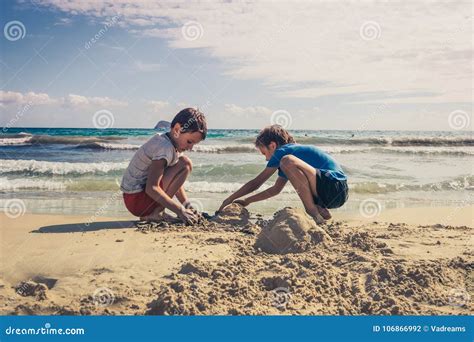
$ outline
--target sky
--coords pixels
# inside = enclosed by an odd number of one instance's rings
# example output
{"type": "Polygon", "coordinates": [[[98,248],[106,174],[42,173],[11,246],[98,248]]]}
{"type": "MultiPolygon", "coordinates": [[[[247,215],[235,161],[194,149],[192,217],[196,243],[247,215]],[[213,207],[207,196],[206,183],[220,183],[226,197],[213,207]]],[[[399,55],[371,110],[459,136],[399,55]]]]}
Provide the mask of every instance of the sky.
{"type": "Polygon", "coordinates": [[[473,6],[471,1],[400,1],[380,2],[319,1],[195,2],[143,1],[2,0],[0,4],[0,15],[3,34],[0,38],[0,125],[10,127],[98,127],[97,118],[105,113],[108,127],[128,127],[151,128],[160,120],[170,120],[183,107],[197,107],[205,113],[210,128],[259,128],[276,122],[291,129],[472,131],[473,87],[473,6]]]}

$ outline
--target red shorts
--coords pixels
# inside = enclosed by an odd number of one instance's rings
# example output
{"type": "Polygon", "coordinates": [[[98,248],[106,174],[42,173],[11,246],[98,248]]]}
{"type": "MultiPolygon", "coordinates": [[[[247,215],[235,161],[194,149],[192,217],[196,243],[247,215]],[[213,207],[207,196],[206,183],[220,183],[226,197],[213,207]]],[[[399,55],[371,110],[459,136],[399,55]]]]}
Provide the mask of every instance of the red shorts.
{"type": "MultiPolygon", "coordinates": [[[[155,209],[159,206],[159,203],[150,197],[145,191],[142,191],[138,193],[123,193],[124,202],[126,207],[129,211],[129,212],[135,216],[140,217],[146,216],[152,214],[155,209]]],[[[160,182],[160,187],[163,188],[162,182],[160,182]]]]}

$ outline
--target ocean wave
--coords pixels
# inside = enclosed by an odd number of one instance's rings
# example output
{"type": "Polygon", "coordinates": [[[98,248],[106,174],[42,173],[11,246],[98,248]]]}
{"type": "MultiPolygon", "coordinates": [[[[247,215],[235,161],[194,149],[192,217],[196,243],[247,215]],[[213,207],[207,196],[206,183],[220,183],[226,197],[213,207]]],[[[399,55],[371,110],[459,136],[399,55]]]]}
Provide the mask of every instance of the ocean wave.
{"type": "Polygon", "coordinates": [[[206,179],[210,177],[215,181],[223,181],[231,180],[235,181],[237,177],[238,178],[244,178],[253,177],[262,171],[266,164],[261,163],[251,164],[252,163],[245,164],[241,164],[221,163],[219,164],[214,164],[196,165],[193,169],[193,176],[206,179]]]}
{"type": "MultiPolygon", "coordinates": [[[[432,155],[443,155],[466,156],[474,155],[474,138],[468,136],[456,137],[398,137],[394,138],[380,137],[350,137],[346,138],[334,137],[308,137],[296,137],[297,143],[317,145],[326,152],[333,154],[364,153],[386,153],[432,155]]],[[[27,146],[23,148],[30,146],[65,145],[69,148],[100,151],[127,150],[131,151],[139,149],[140,140],[134,144],[127,143],[126,137],[114,136],[65,136],[37,135],[21,132],[22,133],[0,135],[0,146],[27,146]]],[[[245,153],[258,153],[253,143],[253,138],[245,138],[218,144],[202,144],[194,146],[193,151],[197,153],[222,154],[245,153]]]]}
{"type": "Polygon", "coordinates": [[[18,133],[20,134],[4,135],[0,135],[0,145],[22,145],[26,144],[35,145],[61,144],[68,145],[78,145],[82,144],[103,143],[108,143],[112,141],[117,141],[124,140],[127,138],[114,136],[100,137],[71,136],[61,136],[39,135],[30,135],[27,133],[18,133]]]}
{"type": "MultiPolygon", "coordinates": [[[[457,191],[462,190],[474,190],[474,176],[468,175],[437,183],[417,184],[396,184],[371,182],[349,183],[350,192],[362,194],[380,194],[405,191],[434,191],[453,190],[457,191]]],[[[199,182],[188,182],[185,187],[188,192],[195,193],[201,193],[205,192],[214,193],[231,193],[237,191],[244,183],[236,183],[214,182],[201,181],[199,182]]],[[[295,193],[294,189],[288,183],[282,191],[284,193],[295,193]]],[[[267,189],[270,185],[263,185],[259,191],[267,189]]]]}
{"type": "Polygon", "coordinates": [[[474,146],[474,138],[470,137],[408,137],[386,138],[364,138],[348,137],[347,139],[333,138],[325,138],[309,137],[307,138],[297,138],[298,142],[302,143],[327,144],[331,145],[335,144],[362,145],[393,146],[474,146]]]}
{"type": "Polygon", "coordinates": [[[79,144],[76,148],[92,149],[103,150],[136,150],[140,148],[140,145],[126,144],[114,143],[95,142],[91,143],[79,144]]]}
{"type": "Polygon", "coordinates": [[[14,173],[47,175],[90,174],[105,174],[117,171],[123,171],[127,166],[129,162],[107,162],[87,163],[55,162],[31,160],[17,160],[7,159],[5,160],[1,160],[2,167],[0,171],[1,174],[10,174],[14,173]]]}
{"type": "Polygon", "coordinates": [[[375,148],[371,148],[367,150],[361,150],[361,152],[369,152],[379,153],[412,155],[441,156],[445,155],[448,156],[474,156],[474,148],[466,146],[461,148],[452,146],[450,147],[415,147],[395,147],[375,148]]]}
{"type": "MultiPolygon", "coordinates": [[[[431,146],[415,146],[397,147],[391,146],[381,147],[359,146],[335,146],[326,145],[319,147],[324,151],[331,154],[371,153],[389,153],[401,154],[440,155],[448,155],[465,156],[474,155],[474,147],[464,146],[466,147],[452,146],[439,147],[431,146]]],[[[258,153],[254,145],[248,144],[243,144],[241,145],[201,145],[193,147],[193,151],[199,153],[214,153],[218,154],[233,153],[258,153]]]]}
{"type": "Polygon", "coordinates": [[[226,145],[195,145],[193,148],[193,152],[206,153],[256,153],[257,151],[255,146],[251,144],[242,144],[236,145],[228,144],[226,145]]]}
{"type": "MultiPolygon", "coordinates": [[[[197,181],[193,182],[188,182],[184,185],[187,192],[192,193],[232,193],[236,191],[245,184],[244,183],[228,182],[218,182],[197,181]]],[[[284,193],[291,193],[295,191],[292,188],[287,186],[281,191],[284,193]]],[[[262,191],[267,189],[272,185],[264,185],[258,190],[262,191]]]]}
{"type": "Polygon", "coordinates": [[[67,186],[67,182],[55,181],[39,179],[8,179],[0,176],[0,191],[14,191],[24,189],[31,189],[54,190],[66,190],[67,186]]]}
{"type": "MultiPolygon", "coordinates": [[[[358,145],[381,146],[474,146],[474,136],[446,137],[439,136],[437,137],[363,137],[349,136],[348,134],[347,138],[335,137],[296,136],[295,139],[298,143],[303,144],[326,145],[358,145]]],[[[254,142],[255,138],[248,137],[238,140],[245,143],[254,142]]]]}
{"type": "Polygon", "coordinates": [[[17,146],[24,145],[29,145],[30,143],[31,137],[27,136],[28,137],[16,137],[0,138],[0,146],[5,145],[3,146],[14,145],[19,145],[17,146]]]}
{"type": "MultiPolygon", "coordinates": [[[[105,179],[95,179],[78,177],[76,178],[62,178],[58,177],[58,180],[52,180],[43,178],[29,179],[25,178],[9,179],[0,176],[0,191],[8,191],[13,192],[28,189],[37,189],[55,191],[75,191],[79,192],[118,191],[121,178],[120,175],[114,178],[108,177],[105,179]]],[[[418,184],[398,184],[378,182],[367,182],[349,183],[350,193],[361,194],[385,194],[397,192],[412,191],[429,191],[433,192],[442,191],[474,191],[474,176],[467,175],[436,183],[418,184]]],[[[222,194],[232,193],[238,190],[245,183],[233,182],[188,181],[185,184],[186,191],[193,194],[212,193],[218,193],[222,194]]],[[[287,184],[281,193],[297,195],[290,184],[287,184]]],[[[272,184],[265,184],[258,191],[262,191],[269,188],[272,184]]]]}
{"type": "Polygon", "coordinates": [[[351,184],[349,187],[351,192],[366,194],[370,193],[373,194],[380,194],[405,191],[432,191],[455,190],[457,191],[462,190],[474,190],[474,176],[470,175],[455,177],[454,179],[444,181],[436,183],[418,184],[390,184],[378,182],[363,182],[351,184]]]}

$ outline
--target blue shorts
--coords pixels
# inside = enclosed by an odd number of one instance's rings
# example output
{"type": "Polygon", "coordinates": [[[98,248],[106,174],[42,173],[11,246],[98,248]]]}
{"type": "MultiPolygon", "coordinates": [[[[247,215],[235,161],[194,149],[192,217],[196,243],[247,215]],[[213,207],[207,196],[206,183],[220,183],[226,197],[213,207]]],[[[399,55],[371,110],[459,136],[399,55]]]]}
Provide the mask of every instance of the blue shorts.
{"type": "Polygon", "coordinates": [[[338,180],[326,175],[326,173],[317,172],[316,177],[316,182],[317,196],[314,196],[314,200],[315,204],[328,209],[341,207],[347,200],[349,195],[349,189],[346,180],[338,180]]]}

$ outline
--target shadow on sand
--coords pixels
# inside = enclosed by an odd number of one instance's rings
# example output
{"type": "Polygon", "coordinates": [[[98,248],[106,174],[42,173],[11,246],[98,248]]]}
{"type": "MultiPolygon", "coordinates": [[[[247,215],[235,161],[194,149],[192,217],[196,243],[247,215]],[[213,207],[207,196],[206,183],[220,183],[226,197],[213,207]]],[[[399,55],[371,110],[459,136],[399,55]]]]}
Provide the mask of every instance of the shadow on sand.
{"type": "Polygon", "coordinates": [[[31,233],[60,233],[83,232],[96,231],[100,230],[109,229],[115,229],[136,228],[135,224],[138,221],[104,221],[106,222],[79,223],[75,223],[56,225],[45,226],[41,227],[36,230],[31,231],[31,233]]]}

